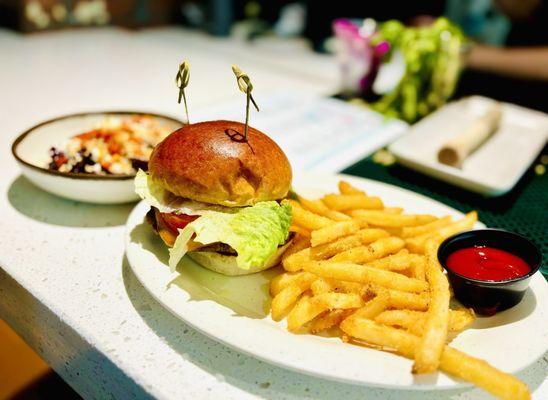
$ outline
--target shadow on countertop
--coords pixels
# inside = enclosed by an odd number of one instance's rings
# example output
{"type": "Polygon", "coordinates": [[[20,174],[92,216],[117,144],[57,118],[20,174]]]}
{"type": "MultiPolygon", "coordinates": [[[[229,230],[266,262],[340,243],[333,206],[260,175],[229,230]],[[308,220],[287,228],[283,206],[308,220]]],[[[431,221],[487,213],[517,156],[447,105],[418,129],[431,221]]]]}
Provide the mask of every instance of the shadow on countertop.
{"type": "MultiPolygon", "coordinates": [[[[362,399],[368,394],[388,399],[427,400],[440,399],[440,391],[393,390],[341,383],[312,377],[269,364],[234,350],[199,333],[164,309],[144,288],[133,273],[125,256],[121,268],[127,294],[134,307],[148,326],[183,358],[211,374],[249,393],[268,399],[291,398],[324,399],[362,399]]],[[[540,368],[532,366],[516,374],[527,383],[531,390],[535,390],[546,378],[545,368],[547,355],[537,363],[545,363],[540,368]]],[[[462,395],[480,399],[490,398],[487,394],[478,389],[462,388],[442,391],[447,398],[461,398],[462,395]]]]}
{"type": "Polygon", "coordinates": [[[130,212],[136,204],[133,203],[109,205],[85,203],[62,198],[41,190],[20,174],[11,184],[8,190],[7,197],[10,204],[20,213],[30,218],[44,223],[69,227],[103,227],[124,225],[130,212]]]}
{"type": "MultiPolygon", "coordinates": [[[[235,277],[227,277],[204,268],[188,257],[184,257],[178,265],[178,274],[168,283],[166,288],[177,287],[189,295],[189,301],[212,301],[232,310],[234,316],[263,319],[270,313],[270,306],[269,283],[274,276],[280,273],[279,269],[272,268],[259,273],[235,277]]],[[[158,262],[168,268],[168,248],[158,235],[153,234],[150,226],[146,221],[132,228],[130,233],[131,241],[156,258],[158,262]]]]}
{"type": "Polygon", "coordinates": [[[14,400],[45,400],[54,398],[68,400],[80,400],[83,398],[69,386],[60,376],[53,372],[51,372],[33,383],[20,392],[16,393],[11,399],[14,400]]]}

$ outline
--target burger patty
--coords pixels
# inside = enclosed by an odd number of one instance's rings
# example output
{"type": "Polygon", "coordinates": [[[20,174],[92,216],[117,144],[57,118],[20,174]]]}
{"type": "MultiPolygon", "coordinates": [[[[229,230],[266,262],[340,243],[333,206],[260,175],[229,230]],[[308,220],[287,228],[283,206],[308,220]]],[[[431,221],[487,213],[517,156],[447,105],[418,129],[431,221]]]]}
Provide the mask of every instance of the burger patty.
{"type": "MultiPolygon", "coordinates": [[[[194,251],[211,252],[215,252],[219,253],[223,255],[232,256],[237,256],[237,252],[230,245],[223,243],[217,242],[201,247],[194,251]]],[[[156,209],[152,206],[146,215],[146,220],[152,227],[157,234],[158,232],[158,222],[156,218],[156,209]]],[[[283,244],[277,247],[283,246],[295,236],[294,232],[290,232],[286,240],[283,244]]]]}
{"type": "MultiPolygon", "coordinates": [[[[223,255],[237,256],[237,252],[228,244],[217,242],[219,243],[213,243],[200,248],[195,251],[217,252],[223,255]]],[[[286,240],[283,244],[277,247],[284,246],[288,241],[292,240],[295,233],[290,231],[286,240]]]]}
{"type": "Polygon", "coordinates": [[[233,256],[237,256],[237,252],[229,245],[224,243],[216,242],[218,243],[213,243],[200,248],[196,251],[209,252],[215,252],[219,253],[223,255],[233,256]]]}
{"type": "Polygon", "coordinates": [[[147,213],[145,217],[146,221],[150,224],[155,232],[158,233],[158,226],[155,214],[155,208],[153,207],[151,207],[147,213]]]}

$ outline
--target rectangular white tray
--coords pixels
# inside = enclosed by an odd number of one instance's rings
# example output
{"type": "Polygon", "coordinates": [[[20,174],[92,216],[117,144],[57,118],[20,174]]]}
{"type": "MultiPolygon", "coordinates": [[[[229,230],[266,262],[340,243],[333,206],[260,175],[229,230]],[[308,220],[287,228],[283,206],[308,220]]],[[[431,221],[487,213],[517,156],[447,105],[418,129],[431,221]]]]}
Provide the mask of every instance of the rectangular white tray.
{"type": "Polygon", "coordinates": [[[507,103],[502,103],[503,114],[498,131],[463,162],[461,169],[438,163],[437,153],[442,144],[460,131],[471,121],[484,113],[493,100],[479,96],[472,96],[448,104],[411,127],[407,133],[388,148],[401,164],[444,181],[487,196],[499,196],[512,189],[543,148],[548,137],[548,115],[543,113],[507,103]]]}

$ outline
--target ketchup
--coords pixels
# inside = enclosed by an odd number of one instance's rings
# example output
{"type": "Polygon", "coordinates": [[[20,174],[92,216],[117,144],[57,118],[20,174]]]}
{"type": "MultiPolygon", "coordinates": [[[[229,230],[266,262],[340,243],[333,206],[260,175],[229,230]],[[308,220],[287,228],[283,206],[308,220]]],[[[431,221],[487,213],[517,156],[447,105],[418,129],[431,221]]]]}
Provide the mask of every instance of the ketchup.
{"type": "Polygon", "coordinates": [[[456,273],[469,278],[486,281],[501,281],[508,280],[523,276],[531,271],[531,267],[521,258],[504,250],[485,246],[478,246],[474,247],[460,249],[450,254],[446,261],[447,267],[456,273]]]}

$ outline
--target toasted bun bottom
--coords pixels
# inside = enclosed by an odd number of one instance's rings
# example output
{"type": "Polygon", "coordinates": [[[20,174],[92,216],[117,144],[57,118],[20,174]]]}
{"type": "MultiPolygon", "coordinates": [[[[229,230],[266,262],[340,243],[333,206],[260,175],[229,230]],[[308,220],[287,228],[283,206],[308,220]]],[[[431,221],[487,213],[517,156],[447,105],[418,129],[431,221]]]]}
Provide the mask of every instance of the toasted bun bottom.
{"type": "Polygon", "coordinates": [[[204,267],[221,274],[229,276],[238,276],[252,274],[271,268],[279,263],[282,255],[292,242],[292,240],[288,240],[283,246],[279,246],[277,250],[263,266],[251,268],[247,270],[237,267],[236,256],[224,255],[216,252],[204,251],[197,251],[186,253],[189,257],[204,267]]]}

